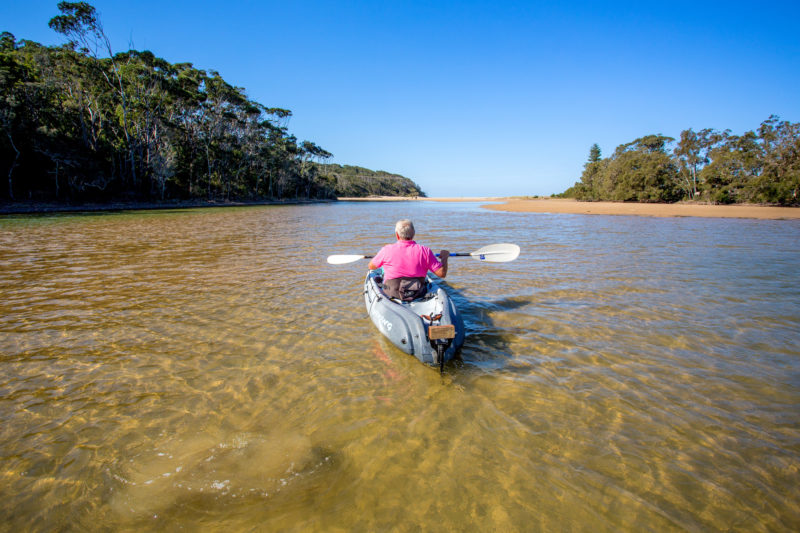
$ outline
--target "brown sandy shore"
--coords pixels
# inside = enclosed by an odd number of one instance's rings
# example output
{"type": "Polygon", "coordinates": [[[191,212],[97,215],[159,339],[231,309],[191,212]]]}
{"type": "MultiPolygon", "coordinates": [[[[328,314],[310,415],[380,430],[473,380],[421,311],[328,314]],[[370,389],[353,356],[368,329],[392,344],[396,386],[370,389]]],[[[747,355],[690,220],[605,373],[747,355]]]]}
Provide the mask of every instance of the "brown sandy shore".
{"type": "Polygon", "coordinates": [[[685,203],[669,204],[596,202],[582,202],[566,199],[510,199],[502,204],[494,204],[483,206],[489,209],[513,212],[556,213],[610,215],[626,215],[660,217],[692,217],[725,218],[780,219],[800,219],[800,208],[750,205],[710,205],[685,203]]]}
{"type": "Polygon", "coordinates": [[[548,198],[525,199],[496,197],[462,198],[421,198],[373,197],[371,198],[340,198],[340,200],[381,201],[403,201],[416,200],[454,202],[478,202],[489,201],[502,203],[487,204],[481,207],[493,210],[511,212],[572,214],[617,215],[662,217],[750,218],[755,219],[800,219],[800,208],[751,205],[714,205],[683,203],[667,204],[600,202],[579,202],[575,200],[548,198]]]}

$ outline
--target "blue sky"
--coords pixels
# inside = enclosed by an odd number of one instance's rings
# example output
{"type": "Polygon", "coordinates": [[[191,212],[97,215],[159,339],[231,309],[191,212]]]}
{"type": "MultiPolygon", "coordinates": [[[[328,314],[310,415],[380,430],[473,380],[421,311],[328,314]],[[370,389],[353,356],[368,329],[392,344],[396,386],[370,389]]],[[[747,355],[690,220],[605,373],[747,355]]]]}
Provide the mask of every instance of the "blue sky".
{"type": "MultiPolygon", "coordinates": [[[[597,142],[606,156],[620,144],[654,132],[678,138],[682,129],[707,127],[741,133],[755,128],[772,114],[800,123],[800,2],[604,2],[404,1],[387,2],[345,1],[125,1],[94,0],[114,50],[147,49],[172,62],[190,62],[199,68],[218,70],[229,83],[245,88],[250,98],[268,106],[288,108],[294,113],[288,128],[301,140],[311,140],[334,154],[332,162],[396,172],[414,179],[431,196],[544,195],[561,192],[578,180],[591,145],[597,142]]],[[[0,30],[45,44],[61,44],[63,39],[48,28],[47,21],[58,13],[56,0],[6,0],[0,4],[0,30]]]]}

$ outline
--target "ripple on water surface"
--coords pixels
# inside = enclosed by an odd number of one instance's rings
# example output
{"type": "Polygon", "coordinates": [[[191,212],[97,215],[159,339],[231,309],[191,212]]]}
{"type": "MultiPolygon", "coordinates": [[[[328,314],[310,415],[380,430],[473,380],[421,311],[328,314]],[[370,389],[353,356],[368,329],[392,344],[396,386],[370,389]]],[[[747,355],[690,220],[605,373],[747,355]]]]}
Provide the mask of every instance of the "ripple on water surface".
{"type": "Polygon", "coordinates": [[[798,226],[796,221],[709,220],[498,213],[481,210],[477,205],[411,202],[267,207],[0,218],[0,515],[11,530],[174,528],[301,530],[707,530],[790,531],[799,529],[800,365],[795,338],[800,328],[798,226]],[[393,221],[407,216],[416,221],[418,240],[436,248],[467,252],[494,242],[518,242],[523,254],[513,263],[489,264],[453,257],[447,288],[466,318],[468,337],[459,361],[447,366],[443,376],[392,347],[368,321],[361,294],[365,263],[330,267],[323,259],[331,253],[372,253],[393,238],[393,221]]]}

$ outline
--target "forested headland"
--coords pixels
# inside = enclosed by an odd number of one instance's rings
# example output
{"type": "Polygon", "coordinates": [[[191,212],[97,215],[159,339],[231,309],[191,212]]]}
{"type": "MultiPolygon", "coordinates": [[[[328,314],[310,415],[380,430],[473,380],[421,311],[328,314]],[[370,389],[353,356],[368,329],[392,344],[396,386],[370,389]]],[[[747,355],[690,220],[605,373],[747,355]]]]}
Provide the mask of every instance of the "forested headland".
{"type": "Polygon", "coordinates": [[[425,197],[426,195],[415,182],[403,176],[383,171],[374,171],[356,166],[329,164],[319,164],[319,173],[328,177],[333,180],[337,196],[350,197],[383,196],[425,197]]]}
{"type": "Polygon", "coordinates": [[[422,194],[415,182],[401,176],[351,167],[321,164],[333,155],[311,141],[300,141],[287,130],[292,111],[260,104],[248,98],[244,89],[227,83],[217,71],[197,69],[190,63],[171,63],[146,50],[114,53],[94,7],[84,2],[62,2],[57,5],[61,14],[50,19],[49,26],[69,41],[62,46],[46,46],[3,32],[0,36],[0,171],[5,183],[0,185],[0,202],[54,202],[59,203],[197,201],[219,202],[300,199],[330,199],[340,196],[422,194]]]}
{"type": "Polygon", "coordinates": [[[706,129],[696,132],[691,129],[682,131],[679,140],[661,135],[648,135],[617,147],[610,157],[603,158],[598,144],[592,146],[579,182],[559,196],[589,201],[675,202],[682,201],[694,201],[718,204],[746,203],[791,206],[800,205],[800,124],[782,121],[776,116],[771,116],[756,129],[737,136],[729,130],[721,131],[706,129]]]}

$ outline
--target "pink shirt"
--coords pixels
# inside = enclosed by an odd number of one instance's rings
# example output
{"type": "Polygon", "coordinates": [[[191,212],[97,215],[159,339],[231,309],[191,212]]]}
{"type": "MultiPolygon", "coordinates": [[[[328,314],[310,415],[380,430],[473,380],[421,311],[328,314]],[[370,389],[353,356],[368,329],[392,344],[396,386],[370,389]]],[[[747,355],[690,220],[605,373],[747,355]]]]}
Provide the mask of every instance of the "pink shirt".
{"type": "Polygon", "coordinates": [[[428,270],[434,271],[439,269],[443,266],[428,246],[418,244],[414,241],[399,240],[392,244],[384,246],[371,261],[374,266],[384,268],[384,279],[393,279],[401,277],[423,277],[427,275],[428,270]]]}

